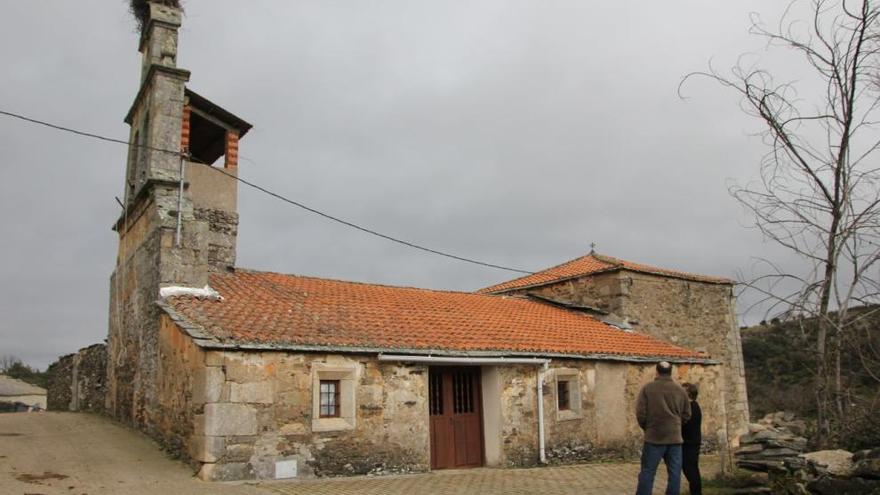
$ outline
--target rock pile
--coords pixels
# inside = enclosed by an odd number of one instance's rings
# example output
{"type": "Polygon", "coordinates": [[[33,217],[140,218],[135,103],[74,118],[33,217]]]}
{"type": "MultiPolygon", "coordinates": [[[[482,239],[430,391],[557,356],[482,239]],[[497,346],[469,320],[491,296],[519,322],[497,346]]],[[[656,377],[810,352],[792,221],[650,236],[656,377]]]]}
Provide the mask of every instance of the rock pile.
{"type": "Polygon", "coordinates": [[[792,413],[771,413],[757,423],[749,424],[749,433],[740,438],[740,447],[734,452],[737,466],[744,469],[763,472],[776,471],[783,472],[787,470],[786,462],[800,462],[799,455],[805,451],[807,444],[807,439],[801,436],[806,429],[806,424],[801,420],[796,420],[792,413]]]}
{"type": "Polygon", "coordinates": [[[872,479],[880,479],[880,447],[858,451],[853,455],[852,459],[854,463],[853,468],[853,473],[855,476],[872,479]]]}
{"type": "Polygon", "coordinates": [[[802,436],[806,435],[807,425],[806,421],[796,418],[795,413],[781,411],[780,412],[770,413],[760,420],[759,420],[757,424],[770,427],[783,428],[798,436],[802,436]]]}
{"type": "Polygon", "coordinates": [[[772,492],[783,494],[850,495],[869,495],[880,494],[880,447],[875,449],[860,451],[855,454],[842,450],[831,450],[812,452],[801,456],[802,464],[787,463],[787,473],[772,473],[770,478],[772,492]]]}
{"type": "Polygon", "coordinates": [[[805,495],[880,494],[880,447],[853,453],[843,450],[829,450],[805,453],[807,439],[799,435],[804,433],[807,425],[787,413],[772,413],[757,423],[749,425],[749,433],[740,438],[741,447],[735,451],[737,467],[749,470],[769,473],[770,493],[779,494],[805,495]]]}

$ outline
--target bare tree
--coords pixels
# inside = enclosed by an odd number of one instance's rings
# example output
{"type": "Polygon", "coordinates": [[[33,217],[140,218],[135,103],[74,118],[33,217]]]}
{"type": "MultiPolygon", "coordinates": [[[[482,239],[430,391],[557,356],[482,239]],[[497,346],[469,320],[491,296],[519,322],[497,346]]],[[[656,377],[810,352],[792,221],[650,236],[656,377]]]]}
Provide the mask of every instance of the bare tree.
{"type": "Polygon", "coordinates": [[[767,40],[769,49],[784,48],[805,59],[813,80],[779,81],[768,69],[740,64],[724,75],[712,68],[685,76],[681,84],[696,76],[705,76],[740,94],[743,111],[763,122],[763,139],[769,150],[760,164],[760,181],[731,187],[731,194],[754,215],[755,225],[765,237],[795,253],[807,268],[797,274],[765,259],[766,273],[746,283],[749,288],[759,291],[775,310],[787,316],[817,320],[815,356],[818,443],[825,446],[833,435],[832,417],[845,418],[844,386],[840,375],[841,341],[855,319],[849,317],[849,308],[877,302],[880,291],[880,166],[877,152],[880,142],[877,130],[880,83],[880,10],[868,0],[813,0],[807,4],[797,1],[791,3],[775,29],[768,29],[754,13],[750,32],[767,40]],[[797,20],[796,10],[809,6],[809,20],[797,20]]]}
{"type": "Polygon", "coordinates": [[[5,373],[10,370],[15,368],[16,366],[20,366],[23,362],[17,357],[12,355],[6,354],[1,356],[0,357],[0,373],[5,373]]]}

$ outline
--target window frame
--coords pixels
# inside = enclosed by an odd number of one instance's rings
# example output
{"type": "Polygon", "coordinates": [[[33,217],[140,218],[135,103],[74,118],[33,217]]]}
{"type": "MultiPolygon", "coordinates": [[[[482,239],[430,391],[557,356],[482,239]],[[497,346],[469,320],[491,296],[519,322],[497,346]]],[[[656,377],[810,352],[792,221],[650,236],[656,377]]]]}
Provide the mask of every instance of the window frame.
{"type": "Polygon", "coordinates": [[[555,385],[554,390],[557,421],[578,420],[583,418],[583,394],[588,393],[583,388],[584,382],[581,377],[581,370],[577,368],[554,368],[554,378],[555,385]],[[559,388],[562,383],[567,384],[567,397],[568,401],[567,408],[560,407],[560,399],[559,388]]]}
{"type": "Polygon", "coordinates": [[[332,380],[321,379],[319,382],[319,418],[338,418],[341,414],[341,407],[340,393],[341,385],[338,379],[332,380]],[[333,392],[324,392],[324,386],[329,385],[333,392]],[[325,409],[330,410],[331,407],[333,412],[329,414],[325,414],[325,409]],[[331,403],[325,403],[325,398],[332,398],[331,403]]]}
{"type": "Polygon", "coordinates": [[[311,380],[312,386],[312,410],[311,429],[313,433],[352,430],[356,428],[356,390],[361,371],[359,364],[355,362],[343,362],[330,364],[318,362],[312,364],[311,380]],[[337,391],[338,395],[337,406],[338,416],[322,416],[321,411],[321,381],[338,381],[337,391]]]}
{"type": "Polygon", "coordinates": [[[569,379],[557,379],[556,395],[557,397],[557,410],[562,411],[566,411],[571,410],[571,405],[570,388],[571,384],[569,379]]]}

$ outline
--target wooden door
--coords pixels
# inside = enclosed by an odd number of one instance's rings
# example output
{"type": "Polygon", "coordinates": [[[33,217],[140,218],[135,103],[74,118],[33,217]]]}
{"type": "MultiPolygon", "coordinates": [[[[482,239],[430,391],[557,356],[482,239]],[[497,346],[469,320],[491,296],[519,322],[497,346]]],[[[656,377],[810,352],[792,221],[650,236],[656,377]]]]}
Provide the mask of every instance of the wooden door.
{"type": "Polygon", "coordinates": [[[476,367],[431,367],[429,371],[429,403],[431,446],[431,469],[475,467],[483,465],[482,412],[480,386],[480,369],[476,367]]]}

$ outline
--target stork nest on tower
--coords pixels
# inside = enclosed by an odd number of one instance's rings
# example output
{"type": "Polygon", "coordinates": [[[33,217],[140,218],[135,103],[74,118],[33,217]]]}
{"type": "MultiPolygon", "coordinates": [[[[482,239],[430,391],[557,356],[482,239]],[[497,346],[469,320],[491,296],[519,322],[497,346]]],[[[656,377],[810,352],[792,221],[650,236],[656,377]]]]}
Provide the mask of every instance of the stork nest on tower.
{"type": "Polygon", "coordinates": [[[136,21],[139,32],[142,32],[149,18],[149,3],[154,3],[182,9],[182,0],[127,0],[129,4],[129,9],[136,21]]]}

